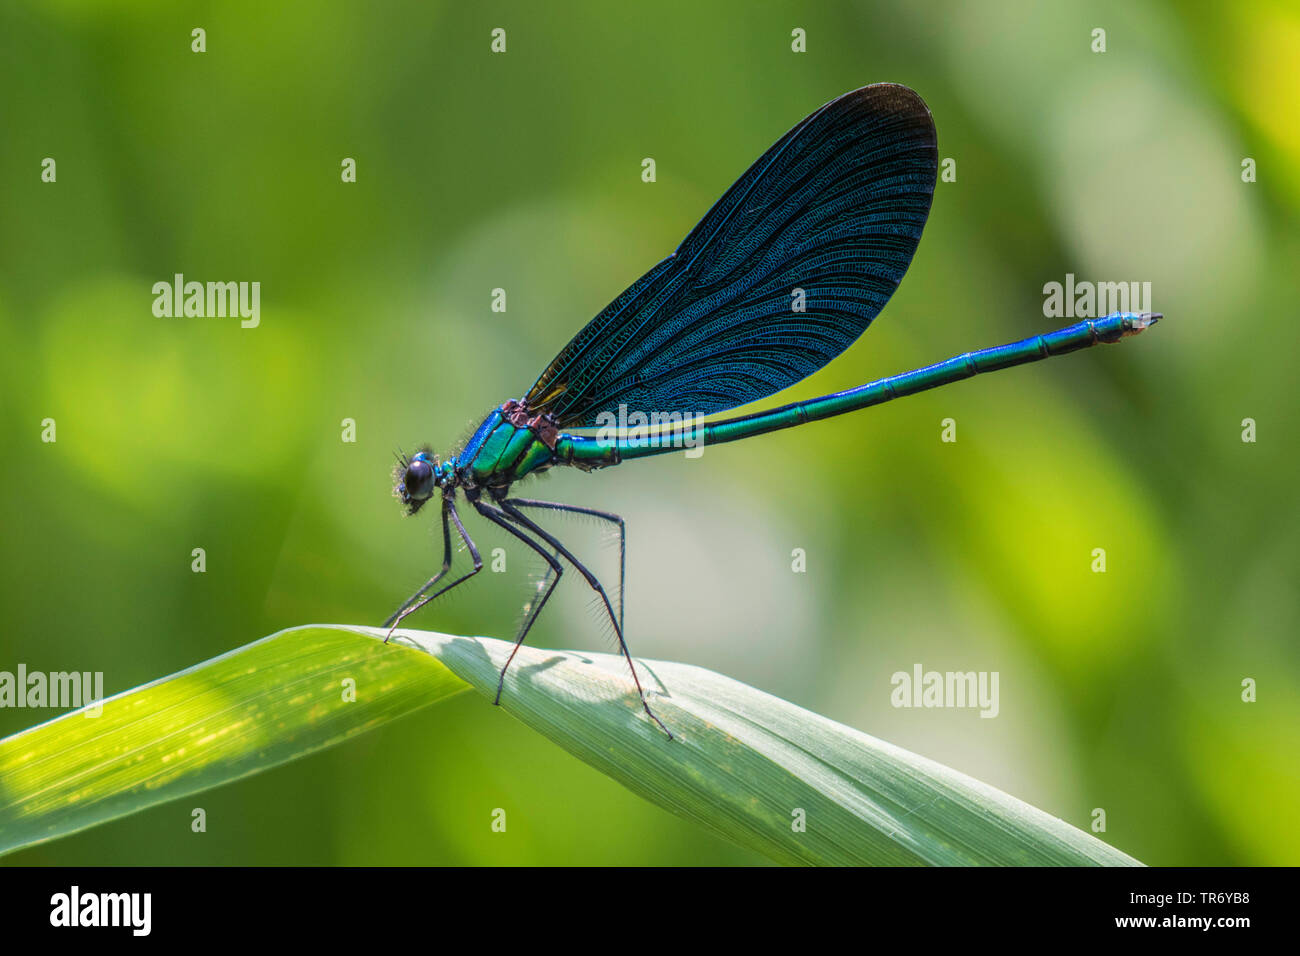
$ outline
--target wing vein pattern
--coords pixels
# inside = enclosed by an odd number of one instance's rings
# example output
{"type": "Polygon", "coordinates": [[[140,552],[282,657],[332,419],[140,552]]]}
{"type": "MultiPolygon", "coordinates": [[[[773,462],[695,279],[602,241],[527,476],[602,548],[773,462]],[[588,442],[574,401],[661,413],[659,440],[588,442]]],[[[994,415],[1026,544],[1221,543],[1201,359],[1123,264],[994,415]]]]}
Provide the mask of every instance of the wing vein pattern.
{"type": "Polygon", "coordinates": [[[647,414],[710,414],[757,401],[809,376],[851,345],[883,307],[908,269],[929,212],[937,168],[936,133],[928,110],[916,92],[895,84],[876,84],[845,94],[822,107],[781,138],[730,188],[672,254],[632,285],[581,330],[540,376],[525,399],[530,409],[554,415],[561,427],[596,427],[601,412],[616,412],[620,404],[647,414]],[[796,289],[803,289],[803,311],[796,310],[796,289]]]}

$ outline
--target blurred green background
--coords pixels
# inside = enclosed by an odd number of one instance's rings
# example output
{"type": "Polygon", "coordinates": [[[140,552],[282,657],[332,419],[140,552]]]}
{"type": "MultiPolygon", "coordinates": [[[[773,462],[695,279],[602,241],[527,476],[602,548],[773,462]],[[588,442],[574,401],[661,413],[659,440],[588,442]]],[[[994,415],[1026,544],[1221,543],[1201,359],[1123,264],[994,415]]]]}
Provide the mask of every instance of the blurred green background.
{"type": "MultiPolygon", "coordinates": [[[[1300,864],[1300,513],[1296,495],[1300,165],[1300,14],[1291,3],[708,4],[197,3],[26,0],[1,7],[0,239],[1,670],[100,670],[113,694],[288,626],[313,622],[378,623],[439,561],[434,518],[403,519],[389,492],[393,449],[429,442],[445,455],[495,403],[520,395],[577,328],[672,248],[739,173],[790,126],[834,95],[882,79],[912,85],[929,103],[958,180],[938,185],[928,228],[908,277],[874,327],[845,356],[770,404],[822,393],[1069,323],[1042,317],[1044,282],[1149,280],[1166,322],[1135,341],[942,389],[872,411],[723,448],[535,482],[528,493],[620,511],[629,521],[628,639],[637,655],[705,665],[969,773],[1085,828],[1105,809],[1108,841],[1150,864],[1300,864]],[[1000,672],[1001,715],[890,707],[891,673],[924,668],[1000,672]],[[260,280],[262,322],[153,316],[151,285],[178,272],[197,280],[260,280]],[[507,30],[507,53],[488,52],[492,28],[507,30]],[[339,181],[343,157],[357,159],[357,183],[339,181]],[[42,158],[57,159],[57,183],[40,182],[42,158]],[[207,53],[190,52],[192,28],[207,30],[207,53]],[[1258,703],[1240,701],[1245,677],[1259,681],[1258,703]],[[1258,183],[1242,183],[1242,158],[1257,160],[1258,183]],[[958,442],[939,442],[945,417],[957,420],[958,442]],[[807,30],[807,53],[791,52],[792,28],[807,30]],[[41,443],[42,419],[57,420],[57,443],[41,443]],[[792,549],[806,549],[807,573],[791,573],[792,549]],[[496,287],[508,290],[508,312],[489,310],[496,287]],[[190,572],[194,547],[206,549],[207,573],[190,572]],[[645,156],[657,160],[657,183],[640,181],[645,156]],[[1258,442],[1241,441],[1243,418],[1257,421],[1258,442]],[[341,442],[342,419],[356,419],[356,443],[341,442]],[[1095,27],[1106,29],[1107,52],[1090,50],[1095,27]],[[1097,547],[1107,549],[1107,573],[1090,570],[1097,547]]],[[[7,858],[13,864],[761,863],[630,794],[468,693],[320,756],[7,858]],[[190,832],[191,806],[207,809],[208,833],[190,832]],[[508,833],[490,831],[495,807],[508,810],[508,833]]],[[[479,520],[472,533],[510,560],[415,619],[427,629],[508,637],[537,563],[479,520]]],[[[568,578],[533,634],[542,646],[606,649],[588,591],[568,578]]],[[[596,527],[559,519],[574,549],[612,576],[617,552],[596,527]]],[[[0,733],[10,734],[57,712],[3,709],[0,733]]]]}

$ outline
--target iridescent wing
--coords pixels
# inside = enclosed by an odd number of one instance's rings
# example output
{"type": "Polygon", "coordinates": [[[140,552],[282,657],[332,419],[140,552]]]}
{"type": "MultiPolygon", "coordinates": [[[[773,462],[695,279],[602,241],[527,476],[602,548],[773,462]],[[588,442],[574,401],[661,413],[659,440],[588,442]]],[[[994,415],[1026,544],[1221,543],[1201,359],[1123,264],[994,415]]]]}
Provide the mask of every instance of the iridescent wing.
{"type": "Polygon", "coordinates": [[[929,111],[916,92],[896,84],[874,84],[843,95],[811,114],[780,139],[729,189],[673,253],[626,290],[584,327],[549,365],[525,397],[529,410],[553,414],[561,427],[596,427],[601,412],[616,412],[620,404],[645,413],[711,414],[759,400],[803,379],[848,348],[881,310],[903,277],[917,247],[930,208],[937,167],[936,133],[929,111]]]}

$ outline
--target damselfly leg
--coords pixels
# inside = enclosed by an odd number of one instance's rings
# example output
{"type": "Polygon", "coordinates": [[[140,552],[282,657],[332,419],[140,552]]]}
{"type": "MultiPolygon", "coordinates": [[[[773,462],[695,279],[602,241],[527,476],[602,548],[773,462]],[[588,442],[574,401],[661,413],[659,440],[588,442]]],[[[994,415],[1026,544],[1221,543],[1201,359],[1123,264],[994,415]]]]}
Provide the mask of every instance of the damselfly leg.
{"type": "Polygon", "coordinates": [[[591,516],[613,524],[618,528],[619,534],[619,618],[618,622],[619,632],[623,632],[624,624],[626,547],[626,532],[624,519],[619,515],[609,512],[561,503],[531,499],[511,498],[506,501],[513,506],[556,511],[591,516]]]}
{"type": "Polygon", "coordinates": [[[444,558],[442,570],[383,624],[389,627],[389,632],[385,639],[386,644],[403,619],[419,610],[427,604],[481,571],[482,561],[475,544],[466,531],[450,496],[444,496],[443,501],[444,539],[444,558]],[[448,585],[412,604],[413,601],[430,588],[448,572],[451,562],[451,541],[447,524],[448,516],[453,523],[470,552],[474,565],[472,569],[448,585]]]}
{"type": "Polygon", "coordinates": [[[672,739],[672,734],[650,708],[623,634],[620,619],[615,614],[604,587],[596,576],[590,571],[560,542],[521,512],[507,499],[502,498],[497,502],[508,517],[543,540],[560,554],[582,574],[589,584],[601,597],[615,629],[621,652],[627,661],[645,713],[672,739]]]}
{"type": "Polygon", "coordinates": [[[431,578],[386,619],[381,626],[389,627],[414,603],[449,572],[452,561],[449,515],[445,499],[441,510],[444,550],[441,570],[431,578]]]}
{"type": "Polygon", "coordinates": [[[514,657],[563,574],[563,568],[556,555],[550,554],[538,544],[509,523],[507,515],[481,502],[476,502],[475,507],[481,514],[513,535],[543,557],[549,565],[547,579],[543,584],[540,594],[531,601],[517,634],[514,645],[500,672],[497,691],[493,704],[499,705],[506,673],[514,657]]]}

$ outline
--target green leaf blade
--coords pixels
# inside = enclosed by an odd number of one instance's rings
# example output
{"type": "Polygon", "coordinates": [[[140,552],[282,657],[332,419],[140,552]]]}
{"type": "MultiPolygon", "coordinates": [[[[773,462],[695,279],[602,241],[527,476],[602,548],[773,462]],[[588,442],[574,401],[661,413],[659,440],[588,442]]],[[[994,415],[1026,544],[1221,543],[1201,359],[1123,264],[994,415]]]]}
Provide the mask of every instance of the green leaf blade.
{"type": "Polygon", "coordinates": [[[85,716],[95,708],[83,708],[0,741],[0,854],[38,843],[264,770],[326,748],[468,687],[434,659],[391,645],[382,645],[333,628],[308,628],[281,632],[181,672],[103,701],[100,716],[85,716]],[[356,700],[345,700],[344,679],[355,680],[356,700]]]}
{"type": "MultiPolygon", "coordinates": [[[[783,863],[858,865],[1140,865],[1137,861],[1067,823],[965,775],[711,671],[674,662],[638,661],[652,707],[676,737],[670,741],[643,713],[625,661],[617,655],[568,653],[523,647],[512,662],[501,700],[503,708],[575,755],[651,801],[783,863]],[[794,827],[800,810],[805,829],[794,827]]],[[[506,642],[400,631],[395,638],[424,649],[489,698],[495,695],[499,670],[512,646],[506,642]]]]}
{"type": "MultiPolygon", "coordinates": [[[[581,759],[652,802],[781,863],[850,865],[1140,865],[1137,861],[1073,826],[948,768],[708,670],[672,662],[637,662],[653,708],[674,734],[672,741],[644,714],[625,661],[618,656],[520,648],[505,679],[503,709],[581,759]]],[[[472,686],[490,701],[512,644],[497,640],[401,630],[388,645],[380,629],[315,625],[286,631],[104,702],[102,717],[71,714],[0,741],[0,854],[252,774],[340,742],[472,686]],[[356,679],[356,701],[343,701],[343,678],[356,679]]]]}

